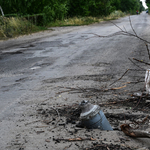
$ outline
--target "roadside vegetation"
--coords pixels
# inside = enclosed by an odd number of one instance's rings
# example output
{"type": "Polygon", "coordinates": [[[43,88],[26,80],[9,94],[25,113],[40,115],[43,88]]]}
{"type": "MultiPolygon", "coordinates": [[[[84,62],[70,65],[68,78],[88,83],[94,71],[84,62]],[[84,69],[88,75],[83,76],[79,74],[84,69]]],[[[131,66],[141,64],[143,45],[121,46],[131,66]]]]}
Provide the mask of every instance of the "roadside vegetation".
{"type": "Polygon", "coordinates": [[[31,22],[26,20],[25,18],[13,17],[8,17],[10,18],[4,17],[0,17],[0,39],[6,39],[18,36],[19,35],[29,34],[31,33],[40,31],[46,29],[43,27],[37,26],[32,23],[31,22]]]}
{"type": "Polygon", "coordinates": [[[24,1],[16,0],[15,1],[9,0],[0,0],[1,12],[2,16],[0,16],[0,39],[5,39],[18,36],[19,35],[28,34],[39,31],[47,29],[47,27],[60,26],[71,26],[88,25],[93,23],[100,22],[106,20],[118,19],[120,17],[130,14],[135,14],[136,10],[142,11],[144,9],[140,0],[112,0],[108,1],[104,0],[75,0],[77,1],[69,0],[28,0],[24,1]]]}
{"type": "Polygon", "coordinates": [[[52,27],[57,26],[73,26],[88,25],[94,23],[103,21],[108,20],[118,19],[118,18],[126,16],[127,14],[120,11],[115,11],[110,14],[111,15],[106,16],[94,17],[90,16],[84,17],[74,17],[62,20],[56,20],[53,22],[48,23],[48,26],[52,27]]]}

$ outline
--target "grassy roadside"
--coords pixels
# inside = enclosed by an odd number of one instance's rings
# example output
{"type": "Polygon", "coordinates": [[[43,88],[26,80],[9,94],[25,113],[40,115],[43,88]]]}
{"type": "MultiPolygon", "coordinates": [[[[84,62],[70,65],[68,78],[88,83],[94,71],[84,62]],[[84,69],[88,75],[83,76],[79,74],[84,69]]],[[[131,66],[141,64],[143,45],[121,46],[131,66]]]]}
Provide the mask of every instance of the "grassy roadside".
{"type": "Polygon", "coordinates": [[[7,39],[16,37],[22,35],[34,33],[39,31],[46,30],[48,26],[49,27],[67,26],[75,26],[88,25],[94,23],[103,21],[108,20],[112,20],[117,19],[126,15],[126,14],[120,11],[114,11],[114,12],[109,15],[110,16],[104,17],[76,17],[62,20],[57,20],[54,22],[48,23],[46,27],[42,27],[34,25],[33,23],[28,21],[24,18],[14,17],[6,18],[8,17],[0,17],[0,40],[5,40],[7,39]]]}
{"type": "Polygon", "coordinates": [[[35,26],[34,24],[28,21],[24,18],[14,17],[6,18],[8,17],[0,17],[0,40],[3,40],[16,37],[22,35],[29,34],[40,31],[47,29],[44,27],[35,26]]]}
{"type": "Polygon", "coordinates": [[[84,17],[77,17],[66,19],[62,21],[61,20],[57,20],[54,22],[49,23],[48,26],[51,27],[66,26],[74,26],[87,25],[98,22],[110,20],[114,20],[119,18],[122,17],[126,16],[126,13],[124,13],[120,11],[116,11],[112,12],[109,16],[103,17],[104,16],[96,17],[90,17],[92,16],[84,17]]]}

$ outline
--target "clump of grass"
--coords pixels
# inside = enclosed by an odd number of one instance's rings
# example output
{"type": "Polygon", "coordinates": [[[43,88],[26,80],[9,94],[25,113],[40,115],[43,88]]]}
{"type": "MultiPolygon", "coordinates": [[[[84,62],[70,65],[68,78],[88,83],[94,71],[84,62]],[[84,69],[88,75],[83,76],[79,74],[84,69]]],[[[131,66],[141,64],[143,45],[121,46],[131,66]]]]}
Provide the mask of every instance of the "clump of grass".
{"type": "Polygon", "coordinates": [[[4,17],[0,17],[0,39],[5,39],[15,37],[19,35],[22,35],[31,33],[41,30],[40,28],[34,25],[32,25],[34,24],[28,21],[24,18],[18,17],[9,17],[11,18],[4,17]]]}
{"type": "Polygon", "coordinates": [[[123,12],[119,10],[120,11],[115,11],[110,14],[110,15],[103,18],[105,20],[111,20],[118,19],[118,18],[126,16],[126,13],[123,12]]]}

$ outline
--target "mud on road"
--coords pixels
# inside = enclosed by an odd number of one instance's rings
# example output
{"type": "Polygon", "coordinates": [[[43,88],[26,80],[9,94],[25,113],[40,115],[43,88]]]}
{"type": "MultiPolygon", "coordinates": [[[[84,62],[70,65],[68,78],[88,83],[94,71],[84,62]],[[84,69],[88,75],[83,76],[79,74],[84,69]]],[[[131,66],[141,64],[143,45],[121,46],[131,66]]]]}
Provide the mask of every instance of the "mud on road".
{"type": "MultiPolygon", "coordinates": [[[[128,58],[136,58],[148,62],[149,60],[146,48],[144,43],[138,39],[121,35],[113,37],[103,38],[96,37],[94,34],[105,35],[112,34],[120,30],[115,26],[108,22],[80,27],[54,28],[54,31],[50,31],[30,36],[21,37],[18,39],[14,39],[7,41],[0,42],[1,51],[0,60],[0,93],[0,109],[0,131],[1,135],[0,139],[0,149],[17,150],[36,150],[40,149],[44,150],[48,149],[57,150],[94,149],[92,150],[105,149],[123,150],[138,149],[150,149],[149,139],[145,138],[132,138],[124,134],[120,129],[120,125],[125,123],[138,122],[142,121],[150,112],[150,99],[149,95],[145,95],[145,86],[144,82],[145,72],[148,66],[139,62],[132,63],[128,58]],[[98,129],[89,129],[78,127],[80,111],[79,104],[83,100],[87,100],[100,106],[114,130],[115,131],[102,131],[98,129]],[[113,84],[112,83],[121,77],[125,73],[127,69],[131,69],[119,80],[113,84]],[[143,68],[141,70],[137,65],[143,68]]],[[[150,41],[148,30],[149,29],[150,19],[148,15],[144,13],[137,16],[131,16],[133,26],[138,35],[146,40],[150,41]]],[[[125,27],[127,31],[132,32],[128,16],[114,21],[119,27],[125,27]]],[[[146,122],[141,125],[139,130],[143,130],[150,131],[149,124],[149,116],[146,122]]]]}

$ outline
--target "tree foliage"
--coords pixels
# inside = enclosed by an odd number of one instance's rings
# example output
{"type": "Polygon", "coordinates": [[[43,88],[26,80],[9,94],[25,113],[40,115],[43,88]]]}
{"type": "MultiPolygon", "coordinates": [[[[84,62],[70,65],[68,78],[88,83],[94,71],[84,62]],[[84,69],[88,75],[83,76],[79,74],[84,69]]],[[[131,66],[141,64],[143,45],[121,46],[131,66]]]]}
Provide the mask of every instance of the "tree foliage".
{"type": "MultiPolygon", "coordinates": [[[[66,17],[81,16],[104,16],[109,15],[112,11],[116,10],[120,10],[124,12],[134,12],[137,10],[141,10],[142,6],[142,3],[138,0],[0,0],[0,6],[2,6],[4,13],[7,14],[30,15],[44,13],[45,15],[45,20],[50,21],[52,21],[58,19],[62,19],[66,17]]],[[[147,0],[147,3],[150,3],[150,0],[147,0]]]]}
{"type": "Polygon", "coordinates": [[[142,7],[142,2],[139,1],[141,0],[120,0],[121,2],[120,9],[124,12],[129,11],[133,11],[136,12],[134,11],[139,10],[140,11],[143,6],[142,7]]]}
{"type": "Polygon", "coordinates": [[[145,1],[147,5],[149,10],[150,10],[150,0],[147,0],[145,1]]]}
{"type": "Polygon", "coordinates": [[[112,7],[111,5],[111,1],[107,0],[79,0],[73,1],[75,0],[69,0],[68,5],[68,15],[73,16],[92,16],[107,15],[111,12],[112,7]]]}

